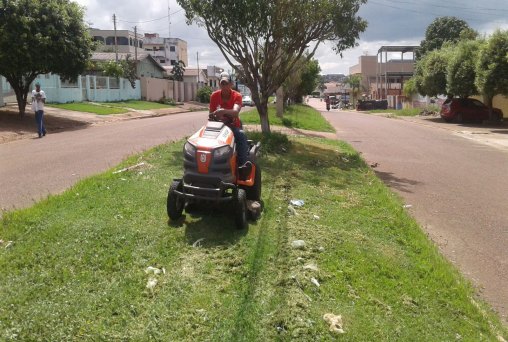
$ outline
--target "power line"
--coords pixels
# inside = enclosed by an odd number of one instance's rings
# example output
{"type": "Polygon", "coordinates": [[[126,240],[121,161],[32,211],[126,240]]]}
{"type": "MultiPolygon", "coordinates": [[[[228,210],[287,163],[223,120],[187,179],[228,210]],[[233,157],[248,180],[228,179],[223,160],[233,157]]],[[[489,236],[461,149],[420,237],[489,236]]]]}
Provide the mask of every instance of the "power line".
{"type": "MultiPolygon", "coordinates": [[[[504,11],[508,12],[508,9],[498,8],[476,7],[469,7],[461,5],[451,6],[453,5],[446,5],[435,3],[427,3],[423,4],[420,2],[409,1],[397,0],[385,0],[388,2],[393,2],[402,4],[417,5],[429,5],[433,7],[437,7],[449,9],[457,9],[470,12],[478,13],[478,11],[496,11],[494,12],[504,11]]],[[[488,13],[483,13],[486,14],[488,13]]]]}
{"type": "Polygon", "coordinates": [[[159,18],[147,20],[145,21],[136,21],[122,20],[118,19],[118,21],[124,22],[127,23],[140,24],[152,22],[164,19],[166,19],[172,15],[178,13],[184,9],[180,9],[167,15],[159,18]]]}
{"type": "MultiPolygon", "coordinates": [[[[380,6],[392,8],[399,10],[417,13],[420,14],[428,14],[436,16],[443,16],[443,13],[437,13],[424,10],[420,10],[401,7],[399,7],[379,2],[372,0],[368,2],[379,6],[380,6]]],[[[461,16],[463,20],[464,19],[474,22],[478,22],[480,21],[477,17],[475,18],[463,16],[461,16]]]]}

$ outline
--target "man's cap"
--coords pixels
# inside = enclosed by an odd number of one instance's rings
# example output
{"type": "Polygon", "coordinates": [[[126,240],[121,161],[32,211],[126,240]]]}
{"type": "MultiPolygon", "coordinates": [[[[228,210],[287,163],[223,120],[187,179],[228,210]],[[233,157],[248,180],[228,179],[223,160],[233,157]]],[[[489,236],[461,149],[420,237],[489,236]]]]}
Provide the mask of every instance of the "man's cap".
{"type": "Polygon", "coordinates": [[[224,81],[228,82],[229,84],[230,82],[230,77],[228,73],[224,72],[220,74],[220,79],[219,84],[220,84],[224,81]]]}
{"type": "Polygon", "coordinates": [[[35,86],[40,86],[40,84],[41,83],[37,82],[36,81],[35,86]]]}

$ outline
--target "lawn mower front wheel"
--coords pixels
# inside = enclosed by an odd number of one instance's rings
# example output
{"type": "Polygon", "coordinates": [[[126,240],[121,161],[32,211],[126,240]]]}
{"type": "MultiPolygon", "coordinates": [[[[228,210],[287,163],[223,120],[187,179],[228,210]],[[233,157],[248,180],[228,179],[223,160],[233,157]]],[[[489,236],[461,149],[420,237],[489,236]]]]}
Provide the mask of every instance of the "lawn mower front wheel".
{"type": "Polygon", "coordinates": [[[183,210],[185,205],[185,200],[181,198],[176,194],[175,190],[182,191],[182,181],[173,181],[170,187],[168,192],[167,203],[167,214],[171,220],[178,220],[182,215],[183,210]]]}

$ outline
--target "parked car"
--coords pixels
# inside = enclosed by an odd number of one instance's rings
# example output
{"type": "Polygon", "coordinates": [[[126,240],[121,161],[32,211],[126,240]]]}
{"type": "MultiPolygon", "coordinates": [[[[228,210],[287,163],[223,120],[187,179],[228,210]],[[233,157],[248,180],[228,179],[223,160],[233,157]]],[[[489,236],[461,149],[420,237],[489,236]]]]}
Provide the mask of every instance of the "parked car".
{"type": "MultiPolygon", "coordinates": [[[[450,122],[454,121],[458,122],[471,121],[481,121],[489,119],[489,108],[480,101],[472,98],[453,98],[451,99],[447,99],[443,104],[441,108],[440,115],[446,122],[450,122]]],[[[503,114],[501,110],[497,108],[493,108],[494,120],[500,120],[503,118],[503,114]]]]}
{"type": "Polygon", "coordinates": [[[388,108],[388,104],[387,100],[358,100],[356,107],[356,110],[369,110],[382,109],[384,110],[388,108]]]}
{"type": "Polygon", "coordinates": [[[253,102],[251,96],[248,95],[244,95],[242,98],[242,102],[243,106],[253,106],[254,103],[253,102]]]}

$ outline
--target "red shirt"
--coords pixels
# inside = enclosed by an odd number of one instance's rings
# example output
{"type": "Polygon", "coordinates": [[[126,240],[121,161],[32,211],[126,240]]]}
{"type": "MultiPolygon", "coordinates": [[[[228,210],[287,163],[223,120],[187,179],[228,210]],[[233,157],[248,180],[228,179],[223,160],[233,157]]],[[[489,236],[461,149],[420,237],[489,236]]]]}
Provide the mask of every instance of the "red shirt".
{"type": "MultiPolygon", "coordinates": [[[[218,109],[219,105],[223,109],[233,109],[234,105],[237,104],[241,107],[242,105],[242,96],[238,91],[231,90],[231,95],[229,101],[225,102],[222,101],[221,90],[216,90],[218,91],[213,92],[210,98],[209,111],[213,112],[218,109]]],[[[232,126],[237,127],[241,127],[241,123],[238,117],[233,118],[232,126]]]]}

